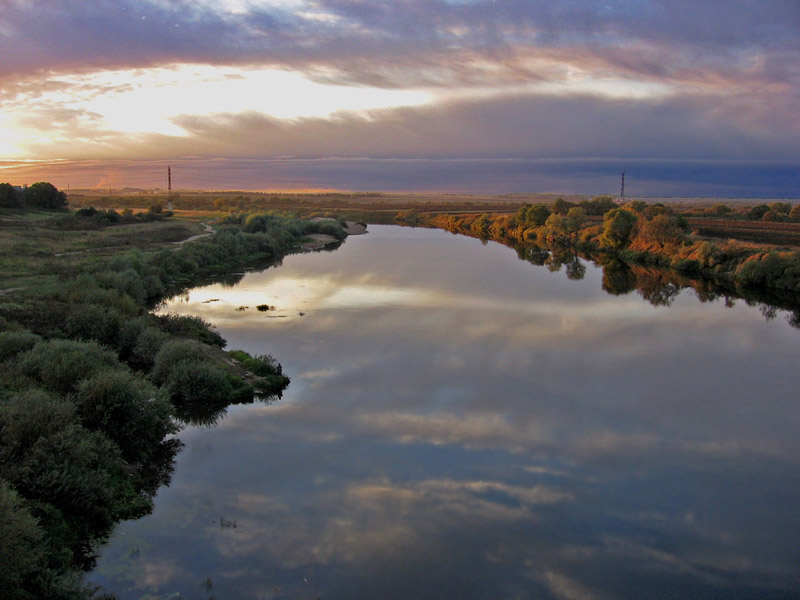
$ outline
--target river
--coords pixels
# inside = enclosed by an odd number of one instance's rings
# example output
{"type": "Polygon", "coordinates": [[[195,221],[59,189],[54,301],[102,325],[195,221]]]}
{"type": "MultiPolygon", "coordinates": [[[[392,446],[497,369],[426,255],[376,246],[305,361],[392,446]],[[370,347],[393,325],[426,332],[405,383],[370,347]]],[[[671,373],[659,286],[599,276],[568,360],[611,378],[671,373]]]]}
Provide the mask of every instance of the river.
{"type": "Polygon", "coordinates": [[[159,490],[151,516],[118,525],[87,579],[126,599],[143,598],[480,599],[800,598],[800,412],[798,408],[800,333],[780,310],[772,320],[742,301],[701,302],[691,290],[676,291],[657,307],[637,293],[608,294],[600,267],[581,262],[569,274],[524,262],[508,247],[434,230],[371,226],[369,235],[348,238],[337,251],[290,255],[278,267],[246,274],[238,284],[202,286],[168,302],[163,311],[199,315],[216,324],[231,349],[274,354],[293,381],[283,397],[272,402],[229,407],[213,426],[188,426],[178,435],[184,443],[170,486],[159,490]]]}

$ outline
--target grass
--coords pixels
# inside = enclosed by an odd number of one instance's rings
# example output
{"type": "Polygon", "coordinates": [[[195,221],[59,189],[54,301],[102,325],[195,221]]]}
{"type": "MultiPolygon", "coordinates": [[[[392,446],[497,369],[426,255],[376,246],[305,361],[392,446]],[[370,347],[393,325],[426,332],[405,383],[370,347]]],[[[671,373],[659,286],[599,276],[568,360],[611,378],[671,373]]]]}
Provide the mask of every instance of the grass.
{"type": "Polygon", "coordinates": [[[0,291],[23,287],[52,285],[58,275],[76,268],[78,264],[99,263],[122,250],[136,248],[145,252],[154,251],[170,243],[182,240],[204,231],[199,218],[176,216],[172,220],[143,223],[117,224],[90,230],[73,230],[59,229],[59,220],[64,218],[67,213],[52,211],[26,211],[5,209],[0,214],[0,291]]]}

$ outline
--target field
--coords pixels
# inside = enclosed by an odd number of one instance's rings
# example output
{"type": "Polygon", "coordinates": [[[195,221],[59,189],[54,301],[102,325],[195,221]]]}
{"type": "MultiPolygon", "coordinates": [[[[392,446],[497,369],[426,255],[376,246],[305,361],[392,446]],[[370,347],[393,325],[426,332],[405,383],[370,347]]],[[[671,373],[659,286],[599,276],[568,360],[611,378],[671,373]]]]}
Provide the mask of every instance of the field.
{"type": "Polygon", "coordinates": [[[66,213],[47,211],[26,211],[4,210],[0,219],[0,292],[34,284],[41,285],[55,281],[56,274],[65,272],[72,268],[80,254],[81,262],[102,262],[121,250],[137,248],[144,251],[155,249],[167,243],[179,241],[205,231],[198,221],[187,219],[120,224],[99,228],[70,229],[75,226],[66,213]]]}
{"type": "Polygon", "coordinates": [[[770,222],[721,219],[688,218],[690,226],[699,236],[723,239],[735,239],[741,241],[780,246],[800,247],[800,223],[792,222],[770,222]]]}

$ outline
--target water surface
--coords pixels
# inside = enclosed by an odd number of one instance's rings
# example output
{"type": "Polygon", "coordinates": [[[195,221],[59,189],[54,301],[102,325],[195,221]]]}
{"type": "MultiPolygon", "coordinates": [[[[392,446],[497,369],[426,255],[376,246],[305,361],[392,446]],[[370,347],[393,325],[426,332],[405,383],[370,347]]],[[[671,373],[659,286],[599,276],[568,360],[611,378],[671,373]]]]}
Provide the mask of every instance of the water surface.
{"type": "Polygon", "coordinates": [[[288,256],[279,267],[245,275],[238,285],[200,287],[170,302],[164,310],[199,315],[215,323],[232,348],[276,355],[293,381],[282,399],[273,403],[231,407],[215,427],[187,427],[171,486],[159,490],[153,515],[119,526],[89,578],[126,598],[620,598],[800,598],[800,412],[798,402],[800,334],[780,315],[771,321],[746,303],[700,302],[691,291],[679,292],[668,307],[655,307],[636,293],[614,296],[603,291],[603,271],[590,264],[579,281],[520,260],[509,248],[439,231],[372,226],[370,235],[349,238],[338,251],[288,256]],[[257,304],[269,304],[274,310],[259,313],[257,304]]]}

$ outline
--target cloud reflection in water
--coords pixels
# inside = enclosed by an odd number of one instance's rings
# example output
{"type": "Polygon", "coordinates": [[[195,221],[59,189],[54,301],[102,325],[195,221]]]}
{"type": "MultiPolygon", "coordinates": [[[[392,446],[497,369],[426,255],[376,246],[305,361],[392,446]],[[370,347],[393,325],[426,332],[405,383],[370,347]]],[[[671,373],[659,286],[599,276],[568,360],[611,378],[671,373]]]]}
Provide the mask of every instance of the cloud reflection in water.
{"type": "Polygon", "coordinates": [[[214,430],[189,429],[171,487],[160,491],[153,516],[121,526],[92,577],[132,599],[145,592],[194,594],[205,577],[213,577],[217,597],[416,597],[621,598],[655,597],[667,590],[695,597],[790,597],[798,588],[796,540],[800,534],[796,508],[800,495],[800,417],[793,406],[798,379],[794,363],[800,335],[781,321],[765,322],[754,308],[700,302],[682,293],[669,308],[655,308],[633,295],[613,297],[602,292],[600,271],[590,266],[580,283],[517,260],[509,249],[435,231],[375,227],[369,236],[349,239],[336,253],[289,256],[279,268],[247,275],[237,288],[210,287],[191,291],[188,302],[175,301],[164,310],[196,313],[216,323],[233,348],[277,355],[294,381],[281,401],[269,406],[235,406],[214,430]],[[148,546],[125,575],[113,570],[139,540],[148,546]],[[275,311],[255,312],[256,302],[277,306],[275,311]],[[159,579],[141,573],[175,573],[159,579]]]}

